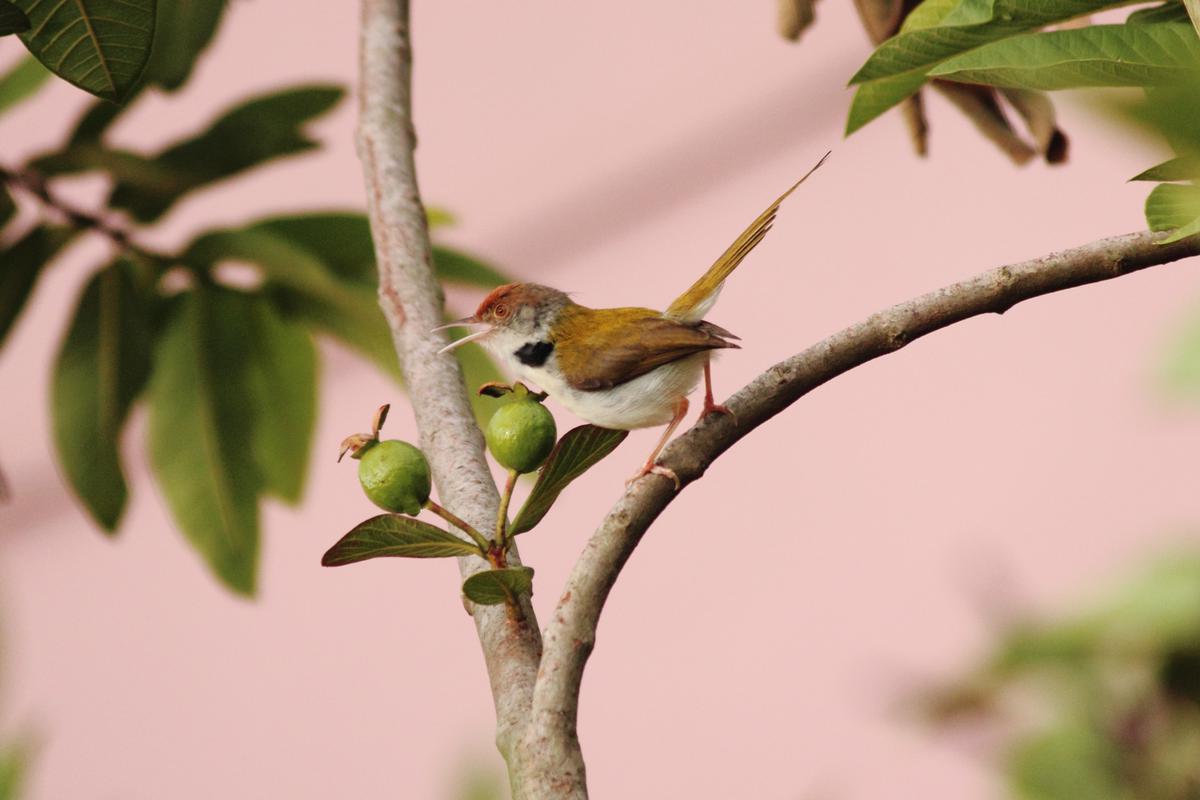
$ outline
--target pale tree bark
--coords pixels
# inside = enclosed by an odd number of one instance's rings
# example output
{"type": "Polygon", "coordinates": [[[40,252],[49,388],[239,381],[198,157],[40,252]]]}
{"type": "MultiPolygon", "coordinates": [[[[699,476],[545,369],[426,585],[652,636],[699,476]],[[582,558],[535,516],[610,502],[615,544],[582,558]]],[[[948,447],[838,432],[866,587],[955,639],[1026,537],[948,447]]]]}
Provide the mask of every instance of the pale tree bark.
{"type": "MultiPolygon", "coordinates": [[[[500,498],[485,461],[483,436],[476,424],[465,391],[463,375],[454,356],[437,352],[445,343],[444,335],[430,332],[442,322],[443,295],[433,270],[426,218],[419,194],[414,165],[415,134],[411,114],[411,58],[407,0],[362,0],[360,114],[357,141],[367,192],[367,202],[378,265],[380,302],[391,329],[419,429],[421,446],[429,460],[441,503],[479,530],[490,530],[496,518],[500,498]]],[[[497,744],[507,760],[527,717],[540,654],[540,638],[533,611],[526,600],[522,619],[510,618],[503,606],[475,607],[473,614],[487,667],[497,714],[497,744]]],[[[460,569],[464,577],[489,566],[482,558],[460,558],[460,569]]],[[[515,548],[509,556],[510,563],[520,563],[515,548]]]]}
{"type": "MultiPolygon", "coordinates": [[[[381,299],[406,376],[423,447],[430,460],[442,503],[476,527],[489,529],[498,509],[498,494],[484,459],[482,438],[471,413],[461,373],[452,357],[436,353],[446,340],[429,331],[441,322],[442,293],[432,270],[428,236],[413,166],[414,136],[410,100],[411,61],[407,0],[363,0],[360,149],[379,270],[381,299]]],[[[634,483],[613,507],[588,542],[573,569],[545,631],[539,635],[531,608],[525,602],[523,619],[514,619],[500,607],[475,609],[475,621],[489,673],[497,714],[497,744],[508,765],[515,800],[580,800],[587,797],[584,762],[577,735],[578,700],[584,669],[593,647],[602,607],[622,568],[653,521],[678,493],[670,480],[651,474],[634,483]]],[[[835,334],[767,370],[725,402],[733,414],[711,416],[671,443],[659,461],[676,472],[684,486],[700,478],[710,464],[733,444],[815,388],[864,363],[897,350],[919,337],[982,313],[1002,313],[1020,301],[1200,254],[1200,237],[1162,245],[1163,234],[1135,233],[1103,240],[1022,263],[1001,267],[887,309],[835,334]]],[[[481,559],[465,559],[460,563],[464,576],[487,566],[481,559]]]]}

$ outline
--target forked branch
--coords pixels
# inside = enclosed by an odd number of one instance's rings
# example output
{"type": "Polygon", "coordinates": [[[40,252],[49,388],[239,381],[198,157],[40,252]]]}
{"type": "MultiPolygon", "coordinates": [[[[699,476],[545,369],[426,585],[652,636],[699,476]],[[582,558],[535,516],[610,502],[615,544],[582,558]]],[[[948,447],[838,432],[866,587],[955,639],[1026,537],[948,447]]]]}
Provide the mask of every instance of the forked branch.
{"type": "MultiPolygon", "coordinates": [[[[1113,278],[1200,254],[1200,236],[1169,244],[1158,244],[1167,235],[1145,232],[1114,237],[1017,264],[1003,266],[886,309],[823,340],[767,370],[725,402],[733,415],[711,415],[668,446],[659,462],[673,470],[684,486],[700,478],[710,464],[740,439],[814,389],[844,373],[937,330],[984,313],[1002,313],[1021,301],[1061,290],[1113,278]]],[[[597,623],[611,587],[647,528],[677,495],[671,480],[651,474],[637,481],[610,511],[587,544],[569,577],[557,606],[543,634],[542,666],[533,697],[532,722],[523,742],[523,755],[545,773],[537,783],[571,784],[575,778],[575,725],[582,674],[595,640],[597,623]]]]}
{"type": "MultiPolygon", "coordinates": [[[[443,293],[433,270],[425,212],[418,191],[413,155],[416,143],[411,113],[411,57],[407,0],[362,0],[360,114],[357,143],[367,191],[368,209],[378,266],[380,299],[407,382],[423,450],[427,454],[441,501],[477,529],[488,530],[496,518],[500,499],[485,460],[483,439],[468,402],[462,373],[453,355],[437,353],[447,343],[443,334],[430,333],[442,320],[443,293]]],[[[521,621],[513,621],[502,606],[476,607],[473,612],[490,679],[497,715],[497,742],[506,758],[527,717],[540,654],[540,639],[532,609],[525,599],[521,621]]],[[[464,577],[489,566],[482,558],[466,557],[458,560],[464,577]]],[[[514,547],[509,559],[519,564],[514,547]]]]}

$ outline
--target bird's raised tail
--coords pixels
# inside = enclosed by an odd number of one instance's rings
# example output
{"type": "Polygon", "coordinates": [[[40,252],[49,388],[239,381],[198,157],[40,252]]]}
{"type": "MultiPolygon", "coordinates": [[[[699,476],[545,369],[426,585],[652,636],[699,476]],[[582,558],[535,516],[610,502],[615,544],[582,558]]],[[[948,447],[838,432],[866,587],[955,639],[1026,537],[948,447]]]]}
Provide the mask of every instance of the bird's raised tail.
{"type": "Polygon", "coordinates": [[[706,273],[672,303],[663,316],[682,322],[699,322],[715,302],[726,279],[748,254],[765,236],[772,226],[782,202],[814,172],[822,165],[830,153],[828,151],[804,176],[770,205],[734,242],[709,269],[706,273]]]}

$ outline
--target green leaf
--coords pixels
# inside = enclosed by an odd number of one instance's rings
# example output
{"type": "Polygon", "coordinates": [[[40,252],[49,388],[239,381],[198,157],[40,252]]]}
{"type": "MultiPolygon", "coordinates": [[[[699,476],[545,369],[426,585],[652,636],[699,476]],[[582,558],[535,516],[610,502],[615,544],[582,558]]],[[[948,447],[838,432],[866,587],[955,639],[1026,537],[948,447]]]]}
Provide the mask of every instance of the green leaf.
{"type": "Polygon", "coordinates": [[[192,241],[180,257],[183,262],[199,269],[209,269],[224,262],[247,262],[259,268],[265,280],[302,291],[316,293],[345,288],[335,277],[322,260],[309,251],[266,229],[253,226],[245,228],[215,230],[203,233],[192,241]]]}
{"type": "Polygon", "coordinates": [[[212,231],[195,239],[182,256],[185,262],[204,268],[229,260],[248,262],[260,268],[266,280],[266,289],[289,318],[333,335],[353,347],[394,378],[400,380],[400,372],[389,328],[379,307],[373,276],[373,259],[364,272],[359,265],[362,258],[372,254],[369,237],[364,245],[359,237],[366,219],[360,215],[327,214],[266,220],[244,228],[212,231]]]}
{"type": "Polygon", "coordinates": [[[297,503],[302,496],[315,426],[317,394],[317,358],[311,337],[303,327],[283,319],[268,300],[260,295],[251,306],[247,322],[252,336],[245,349],[249,360],[247,382],[250,393],[246,400],[255,406],[253,417],[255,421],[251,444],[264,489],[290,503],[297,503]]]}
{"type": "Polygon", "coordinates": [[[1189,22],[1188,12],[1178,0],[1172,0],[1157,6],[1140,9],[1131,13],[1126,20],[1126,24],[1153,24],[1169,22],[1189,22]]]}
{"type": "Polygon", "coordinates": [[[256,98],[228,112],[197,136],[180,142],[151,157],[122,153],[119,158],[100,148],[92,154],[93,166],[109,170],[117,181],[109,200],[110,204],[128,210],[138,221],[149,222],[158,218],[187,193],[232,176],[273,159],[314,149],[318,144],[304,133],[303,125],[331,109],[341,98],[344,90],[333,86],[307,86],[256,98]]]}
{"type": "Polygon", "coordinates": [[[531,595],[534,571],[531,567],[518,566],[499,569],[491,569],[475,573],[466,579],[462,586],[463,593],[470,600],[481,605],[497,605],[509,602],[515,602],[520,595],[531,595]]]}
{"type": "MultiPolygon", "coordinates": [[[[881,44],[851,79],[850,84],[858,84],[915,71],[924,73],[943,60],[996,41],[1107,8],[1129,4],[1128,0],[1005,0],[995,0],[992,15],[983,24],[944,24],[904,31],[881,44]]],[[[969,18],[980,14],[973,12],[962,16],[969,18]]]]}
{"type": "Polygon", "coordinates": [[[434,229],[442,227],[451,227],[458,223],[454,214],[448,210],[436,207],[426,206],[425,208],[427,223],[430,229],[434,229]]]}
{"type": "Polygon", "coordinates": [[[248,346],[255,332],[250,323],[254,303],[241,293],[202,285],[180,297],[156,348],[150,389],[149,460],[177,524],[219,577],[230,588],[245,595],[253,594],[259,545],[257,493],[261,483],[251,447],[256,420],[246,401],[253,391],[248,346]]]}
{"type": "Polygon", "coordinates": [[[532,529],[538,524],[549,510],[561,492],[573,481],[613,451],[628,436],[628,431],[611,430],[591,425],[583,425],[567,432],[557,443],[540,471],[533,489],[510,527],[511,534],[516,535],[532,529]]]}
{"type": "MultiPolygon", "coordinates": [[[[248,229],[268,231],[308,250],[320,259],[342,279],[373,288],[377,286],[374,246],[368,220],[365,214],[350,212],[320,212],[267,219],[254,224],[248,229]]],[[[432,251],[435,270],[441,280],[491,288],[509,281],[508,277],[476,257],[450,247],[434,245],[432,251]]]]}
{"type": "Polygon", "coordinates": [[[0,0],[0,36],[24,32],[30,28],[30,21],[23,11],[8,0],[0,0]]]}
{"type": "Polygon", "coordinates": [[[154,33],[156,2],[152,0],[75,0],[17,0],[17,4],[24,10],[32,27],[20,37],[33,55],[58,76],[93,95],[120,102],[137,83],[149,58],[154,33]]]}
{"type": "Polygon", "coordinates": [[[925,82],[925,75],[921,72],[911,72],[896,76],[878,79],[858,86],[855,93],[848,116],[845,132],[847,136],[853,133],[889,109],[917,92],[925,82]]]}
{"type": "Polygon", "coordinates": [[[460,251],[445,246],[433,245],[432,250],[434,268],[439,278],[444,281],[463,283],[490,289],[508,282],[509,279],[497,270],[474,257],[460,251]]]}
{"type": "Polygon", "coordinates": [[[952,4],[947,0],[934,0],[935,4],[924,10],[919,5],[899,33],[879,46],[849,82],[860,85],[847,124],[847,135],[916,92],[924,82],[931,69],[944,60],[982,45],[1107,8],[1128,4],[1128,0],[964,0],[952,4]]]}
{"type": "Polygon", "coordinates": [[[369,519],[357,525],[323,555],[322,566],[339,566],[379,557],[434,558],[471,555],[480,556],[479,548],[447,531],[413,518],[390,514],[384,514],[369,519]]]}
{"type": "MultiPolygon", "coordinates": [[[[85,109],[84,113],[80,115],[73,130],[68,139],[68,146],[65,152],[70,153],[80,144],[99,144],[110,126],[131,104],[118,105],[104,101],[95,101],[85,109]]],[[[38,166],[36,160],[33,165],[38,166]]],[[[41,171],[42,167],[36,167],[41,171]]]]}
{"type": "Polygon", "coordinates": [[[333,211],[284,216],[264,219],[245,227],[247,231],[268,233],[286,241],[289,245],[302,248],[319,261],[340,280],[374,290],[377,285],[373,242],[367,217],[362,213],[333,211]]]}
{"type": "Polygon", "coordinates": [[[177,90],[184,84],[190,75],[197,59],[212,41],[225,8],[225,0],[190,0],[183,2],[175,1],[159,2],[152,53],[143,78],[145,83],[159,86],[169,91],[177,90]]]}
{"type": "Polygon", "coordinates": [[[918,5],[909,15],[902,26],[900,31],[907,31],[940,26],[980,25],[990,21],[995,17],[996,9],[995,0],[927,0],[918,5]]]}
{"type": "Polygon", "coordinates": [[[5,338],[32,292],[42,270],[56,254],[75,234],[69,229],[40,226],[31,230],[7,249],[0,248],[0,346],[5,338]]]}
{"type": "Polygon", "coordinates": [[[1012,783],[1018,797],[1028,800],[1122,800],[1128,797],[1120,780],[1121,759],[1114,743],[1097,725],[1069,719],[1050,731],[1024,739],[1011,754],[1009,768],[1012,783]]]}
{"type": "Polygon", "coordinates": [[[334,337],[353,349],[394,380],[401,383],[402,378],[390,331],[378,306],[377,295],[373,290],[344,287],[331,297],[310,294],[285,287],[268,287],[270,293],[285,316],[302,324],[334,337]]]}
{"type": "Polygon", "coordinates": [[[1053,90],[1066,88],[1169,85],[1194,75],[1200,66],[1200,40],[1190,26],[1179,24],[1155,25],[1101,25],[1018,36],[984,46],[946,61],[929,71],[931,76],[960,82],[979,83],[1003,87],[1053,90]]]}
{"type": "Polygon", "coordinates": [[[1167,181],[1165,182],[1188,180],[1200,177],[1200,158],[1194,157],[1177,157],[1150,168],[1128,180],[1133,181],[1167,181]]]}
{"type": "Polygon", "coordinates": [[[18,800],[23,795],[28,761],[32,748],[25,742],[18,743],[0,748],[0,800],[18,800]]]}
{"type": "Polygon", "coordinates": [[[1176,241],[1197,232],[1200,228],[1200,187],[1174,184],[1159,184],[1148,197],[1145,206],[1146,219],[1151,230],[1159,231],[1176,229],[1176,233],[1163,243],[1176,241]]]}
{"type": "Polygon", "coordinates": [[[1171,341],[1164,358],[1161,373],[1165,387],[1173,394],[1200,398],[1200,313],[1196,313],[1187,321],[1185,326],[1171,341]]]}
{"type": "Polygon", "coordinates": [[[55,364],[52,393],[54,435],[59,459],[69,483],[97,522],[107,531],[115,530],[128,497],[119,450],[120,435],[131,406],[144,387],[150,368],[150,315],[146,298],[136,291],[128,262],[118,260],[98,272],[85,287],[55,364]]]}
{"type": "Polygon", "coordinates": [[[0,77],[0,114],[36,93],[52,75],[37,60],[30,56],[22,59],[0,77]]]}

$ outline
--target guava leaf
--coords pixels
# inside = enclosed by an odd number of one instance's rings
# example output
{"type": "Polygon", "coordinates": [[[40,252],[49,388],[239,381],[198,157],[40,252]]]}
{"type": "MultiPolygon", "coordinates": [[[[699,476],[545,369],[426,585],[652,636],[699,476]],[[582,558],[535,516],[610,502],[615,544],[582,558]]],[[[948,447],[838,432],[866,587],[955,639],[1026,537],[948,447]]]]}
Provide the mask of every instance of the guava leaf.
{"type": "Polygon", "coordinates": [[[247,398],[252,396],[251,361],[247,351],[255,332],[249,321],[253,301],[242,293],[214,287],[201,286],[179,297],[157,344],[151,381],[148,444],[151,466],[178,526],[220,579],[232,590],[247,595],[254,593],[259,545],[259,524],[257,498],[262,479],[251,448],[255,423],[253,407],[247,408],[247,398]]]}
{"type": "Polygon", "coordinates": [[[111,101],[122,101],[139,80],[149,58],[154,35],[156,0],[63,0],[57,3],[46,0],[15,0],[30,21],[30,28],[20,37],[31,53],[49,69],[63,79],[92,94],[111,101]]]}
{"type": "Polygon", "coordinates": [[[85,286],[53,369],[52,400],[54,438],[65,477],[94,519],[108,532],[114,532],[126,504],[127,489],[120,453],[120,436],[131,406],[144,387],[149,374],[152,342],[148,299],[136,290],[129,263],[119,259],[98,272],[85,286]]]}
{"type": "Polygon", "coordinates": [[[353,528],[325,553],[321,563],[326,567],[339,566],[380,557],[433,558],[481,555],[479,549],[473,544],[447,531],[413,518],[391,514],[383,514],[364,521],[353,528]]]}
{"type": "Polygon", "coordinates": [[[473,602],[482,605],[498,605],[507,602],[515,602],[520,595],[531,595],[534,570],[526,565],[499,569],[486,570],[473,574],[464,581],[462,588],[464,595],[473,602]]]}
{"type": "Polygon", "coordinates": [[[627,436],[629,432],[606,429],[591,425],[583,425],[568,431],[554,447],[540,471],[533,489],[510,526],[510,534],[516,535],[532,529],[539,523],[552,506],[562,491],[573,481],[613,451],[627,436]]]}

